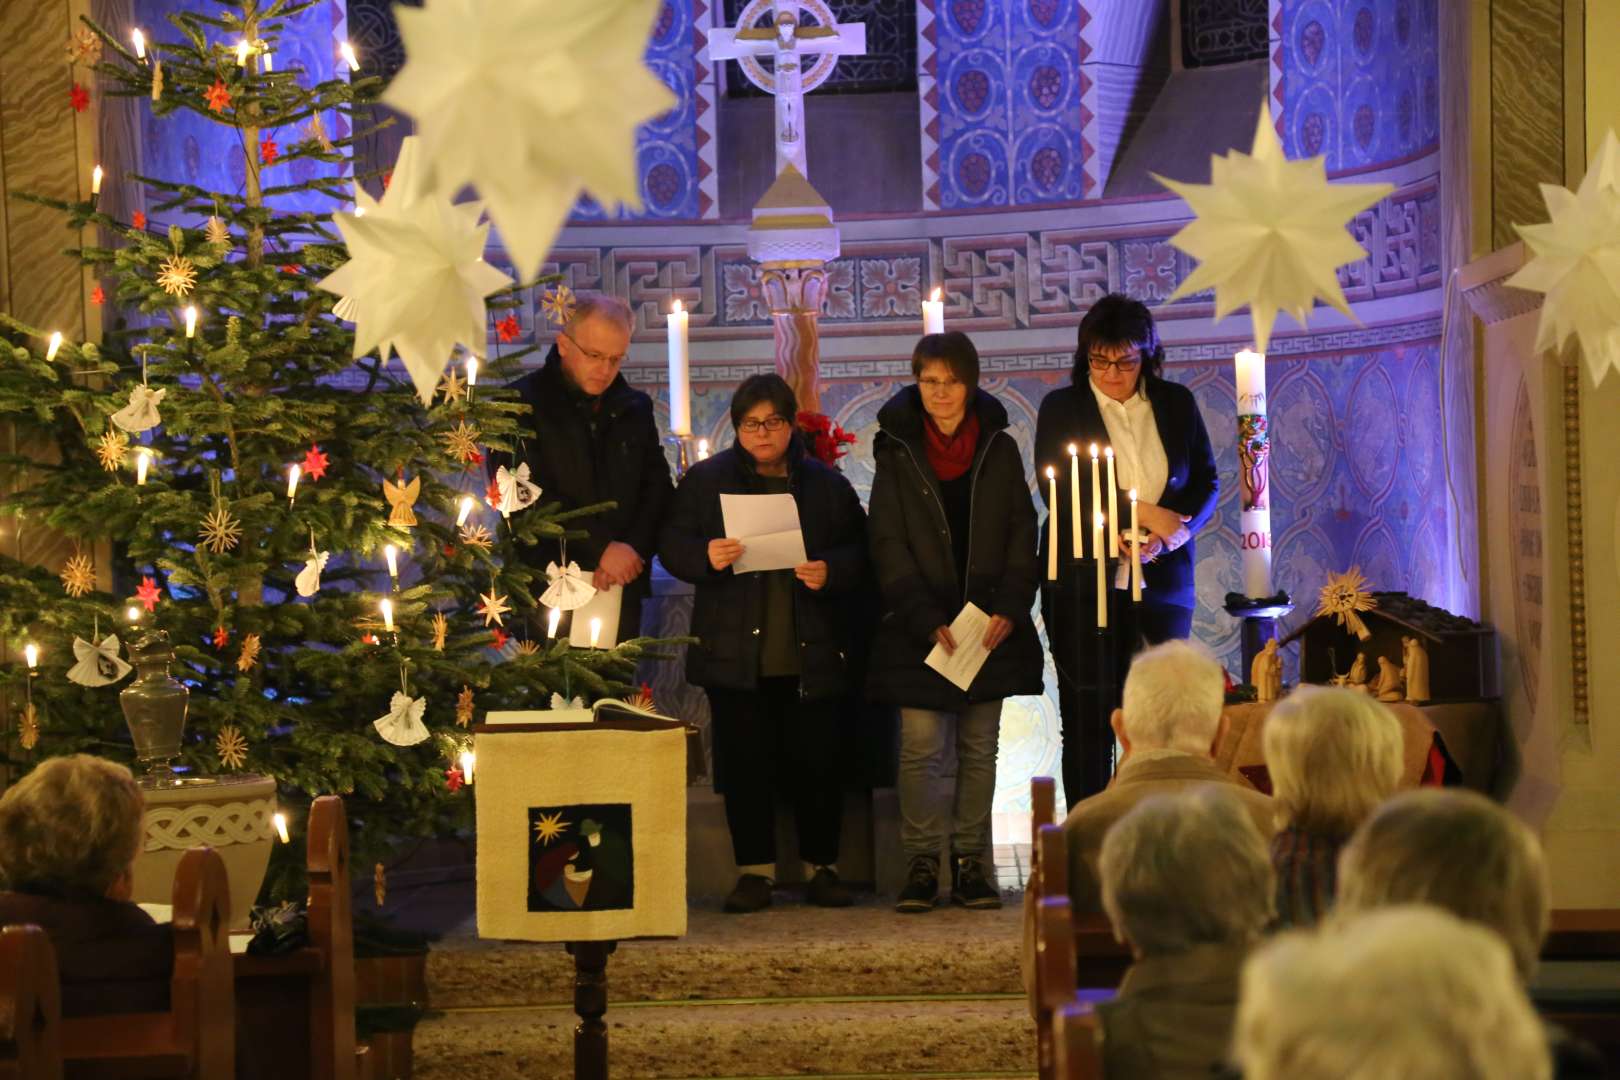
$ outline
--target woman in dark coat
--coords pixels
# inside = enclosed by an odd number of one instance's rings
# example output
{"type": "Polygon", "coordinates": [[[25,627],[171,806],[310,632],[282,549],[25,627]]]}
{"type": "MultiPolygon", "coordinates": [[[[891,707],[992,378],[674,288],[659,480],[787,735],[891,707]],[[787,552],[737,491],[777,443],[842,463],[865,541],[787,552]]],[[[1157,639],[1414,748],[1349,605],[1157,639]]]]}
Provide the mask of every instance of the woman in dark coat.
{"type": "Polygon", "coordinates": [[[699,640],[687,653],[687,681],[706,690],[711,707],[715,764],[740,877],[725,906],[728,912],[756,911],[770,904],[776,862],[774,804],[778,790],[786,791],[794,805],[801,858],[813,867],[807,897],[820,906],[847,906],[852,897],[836,874],[843,794],[838,732],[838,710],[849,689],[851,616],[865,573],[865,517],[855,492],[842,474],[807,455],[793,425],[798,410],[792,389],[777,374],[751,376],[739,386],[730,405],[736,445],[692,466],[680,483],[660,538],[659,556],[667,571],[696,586],[691,631],[699,640]],[[737,573],[733,567],[746,548],[741,540],[727,537],[721,495],[791,494],[797,506],[807,560],[790,570],[737,573]]]}
{"type": "Polygon", "coordinates": [[[1002,903],[985,866],[1002,702],[1009,695],[1042,692],[1042,657],[1031,614],[1038,582],[1034,510],[1019,448],[1008,430],[1008,412],[994,397],[978,388],[979,360],[971,340],[960,331],[924,336],[913,351],[912,370],[917,383],[898,392],[879,412],[880,431],[874,442],[876,469],[870,501],[872,557],[881,587],[883,607],[868,685],[872,698],[901,707],[900,781],[902,843],[910,868],[896,907],[901,912],[928,912],[937,901],[939,854],[949,831],[952,857],[952,901],[971,908],[998,908],[1002,903]],[[965,691],[924,663],[935,644],[951,653],[966,642],[955,642],[949,626],[968,602],[990,617],[982,636],[990,655],[965,691]],[[942,799],[937,784],[947,733],[954,728],[957,764],[954,800],[942,799]]]}
{"type": "MultiPolygon", "coordinates": [[[[1194,537],[1214,514],[1219,486],[1213,451],[1194,396],[1187,388],[1162,378],[1163,349],[1150,313],[1143,303],[1112,293],[1099,300],[1081,321],[1071,385],[1053,390],[1040,403],[1034,465],[1058,467],[1058,515],[1059,553],[1057,581],[1043,581],[1043,613],[1057,671],[1062,722],[1062,772],[1068,806],[1106,787],[1112,775],[1114,739],[1109,722],[1133,654],[1142,646],[1189,636],[1196,602],[1194,537]],[[1139,524],[1151,537],[1143,543],[1143,600],[1134,604],[1119,586],[1116,561],[1108,564],[1108,629],[1100,638],[1096,631],[1097,592],[1094,561],[1071,558],[1068,447],[1074,443],[1085,457],[1092,442],[1114,449],[1120,516],[1128,515],[1127,490],[1139,491],[1139,524]]],[[[1080,469],[1082,522],[1089,524],[1091,501],[1089,462],[1080,469]]],[[[1046,566],[1048,528],[1041,528],[1041,560],[1046,566]]],[[[1090,528],[1084,528],[1086,555],[1090,556],[1090,528]]]]}

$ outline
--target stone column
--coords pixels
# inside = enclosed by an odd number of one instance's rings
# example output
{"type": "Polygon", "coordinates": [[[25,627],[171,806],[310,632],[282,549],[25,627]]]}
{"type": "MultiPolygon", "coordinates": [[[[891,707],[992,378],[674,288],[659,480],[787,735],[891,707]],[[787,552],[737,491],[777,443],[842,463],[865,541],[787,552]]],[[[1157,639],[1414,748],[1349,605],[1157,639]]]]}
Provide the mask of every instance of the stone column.
{"type": "Polygon", "coordinates": [[[770,306],[774,324],[776,369],[793,389],[801,411],[819,412],[819,316],[824,298],[826,280],[825,269],[820,266],[801,267],[767,262],[762,268],[761,285],[770,306]]]}

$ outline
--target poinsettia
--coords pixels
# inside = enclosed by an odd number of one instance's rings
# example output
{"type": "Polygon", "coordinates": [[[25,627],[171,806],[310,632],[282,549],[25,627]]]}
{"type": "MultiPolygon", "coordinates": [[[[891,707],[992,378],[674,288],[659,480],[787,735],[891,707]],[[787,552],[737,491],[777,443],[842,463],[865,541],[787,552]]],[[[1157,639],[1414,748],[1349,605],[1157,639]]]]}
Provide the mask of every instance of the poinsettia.
{"type": "Polygon", "coordinates": [[[135,210],[132,214],[132,227],[138,230],[144,230],[147,225],[147,216],[142,210],[135,210]]]}
{"type": "Polygon", "coordinates": [[[844,429],[825,414],[806,411],[800,411],[797,418],[798,429],[804,434],[814,456],[829,466],[836,466],[838,461],[847,452],[843,447],[857,443],[857,437],[844,429]]]}
{"type": "Polygon", "coordinates": [[[70,103],[75,112],[82,113],[87,109],[90,101],[90,93],[78,83],[74,83],[70,91],[70,103]]]}
{"type": "Polygon", "coordinates": [[[495,327],[499,340],[503,343],[509,343],[515,341],[520,334],[520,324],[515,314],[509,314],[497,322],[495,327]]]}
{"type": "Polygon", "coordinates": [[[273,164],[279,156],[279,148],[275,141],[267,136],[261,140],[259,150],[262,163],[267,166],[273,164]]]}

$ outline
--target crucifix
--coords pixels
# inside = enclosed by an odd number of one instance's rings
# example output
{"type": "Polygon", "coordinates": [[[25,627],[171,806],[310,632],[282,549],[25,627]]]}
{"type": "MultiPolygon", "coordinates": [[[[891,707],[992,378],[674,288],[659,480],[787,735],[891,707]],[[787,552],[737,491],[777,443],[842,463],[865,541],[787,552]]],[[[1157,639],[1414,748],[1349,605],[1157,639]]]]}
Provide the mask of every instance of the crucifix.
{"type": "Polygon", "coordinates": [[[747,79],[775,97],[775,170],[779,175],[789,163],[803,176],[808,176],[803,110],[803,95],[815,89],[830,75],[840,55],[864,55],[866,46],[864,24],[839,25],[825,0],[752,0],[739,15],[737,28],[715,28],[709,36],[709,56],[712,61],[739,60],[747,79]],[[801,10],[815,16],[820,25],[801,25],[801,10]],[[767,71],[759,58],[770,55],[774,62],[773,71],[767,71]],[[768,26],[755,25],[768,14],[773,18],[768,26]]]}

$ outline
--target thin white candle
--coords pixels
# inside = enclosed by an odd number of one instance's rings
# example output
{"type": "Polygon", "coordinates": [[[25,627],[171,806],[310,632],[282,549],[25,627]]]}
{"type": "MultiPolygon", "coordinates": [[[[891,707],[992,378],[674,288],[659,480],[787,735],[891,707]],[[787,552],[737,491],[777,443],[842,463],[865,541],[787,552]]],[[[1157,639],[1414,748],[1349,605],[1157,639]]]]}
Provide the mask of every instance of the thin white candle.
{"type": "Polygon", "coordinates": [[[1130,574],[1131,590],[1131,598],[1133,602],[1140,602],[1142,590],[1142,571],[1141,548],[1139,536],[1138,505],[1137,491],[1133,488],[1129,492],[1130,520],[1130,533],[1132,554],[1130,574]]]}
{"type": "Polygon", "coordinates": [[[1106,559],[1101,557],[1100,537],[1103,524],[1103,515],[1099,513],[1094,516],[1093,540],[1098,541],[1097,546],[1099,556],[1096,560],[1097,628],[1102,630],[1108,626],[1107,612],[1108,592],[1106,581],[1106,559]]]}
{"type": "Polygon", "coordinates": [[[475,761],[475,755],[473,751],[467,750],[460,753],[459,760],[464,782],[469,785],[473,784],[475,761]]]}
{"type": "Polygon", "coordinates": [[[667,344],[668,356],[670,428],[673,435],[682,436],[691,435],[690,417],[691,411],[689,357],[689,313],[684,310],[680,300],[676,299],[667,317],[667,344]]]}
{"type": "Polygon", "coordinates": [[[184,309],[185,331],[187,339],[194,338],[196,330],[198,315],[198,309],[194,306],[189,305],[184,309]]]}
{"type": "Polygon", "coordinates": [[[1045,470],[1049,488],[1048,497],[1049,512],[1048,519],[1048,554],[1047,579],[1053,581],[1057,579],[1058,508],[1055,469],[1048,465],[1045,470]]]}
{"type": "Polygon", "coordinates": [[[285,844],[291,842],[286,819],[284,814],[280,812],[275,812],[272,817],[273,824],[281,843],[285,844]]]}
{"type": "Polygon", "coordinates": [[[143,446],[136,449],[136,478],[137,486],[142,486],[146,484],[152,453],[148,447],[143,446]]]}
{"type": "Polygon", "coordinates": [[[379,601],[379,609],[383,617],[385,630],[389,632],[394,632],[393,609],[390,599],[384,598],[379,601]]]}
{"type": "Polygon", "coordinates": [[[561,612],[561,608],[551,608],[548,617],[547,633],[548,639],[554,639],[557,632],[560,620],[561,612]]]}
{"type": "Polygon", "coordinates": [[[295,463],[289,466],[288,473],[288,484],[287,495],[290,504],[294,501],[299,480],[301,476],[301,466],[295,463]]]}
{"type": "Polygon", "coordinates": [[[136,28],[132,30],[132,39],[137,59],[144,60],[146,56],[146,44],[144,35],[142,29],[136,28]]]}
{"type": "Polygon", "coordinates": [[[1119,559],[1118,514],[1117,488],[1114,453],[1111,446],[1104,449],[1106,463],[1106,488],[1108,497],[1107,516],[1108,545],[1109,557],[1119,559]]]}
{"type": "Polygon", "coordinates": [[[598,647],[601,628],[601,619],[598,617],[593,617],[590,621],[590,648],[594,649],[598,647]]]}
{"type": "Polygon", "coordinates": [[[32,643],[25,644],[24,653],[27,666],[31,673],[37,668],[38,656],[38,647],[32,643]]]}
{"type": "Polygon", "coordinates": [[[51,334],[48,340],[48,344],[46,358],[46,362],[53,362],[59,351],[63,342],[63,335],[59,330],[51,334]]]}
{"type": "Polygon", "coordinates": [[[98,164],[93,167],[92,174],[92,182],[91,187],[93,196],[99,196],[102,184],[104,174],[102,166],[98,164]]]}
{"type": "Polygon", "coordinates": [[[930,299],[922,302],[923,330],[924,335],[944,333],[944,305],[940,288],[936,287],[932,292],[930,299]]]}
{"type": "Polygon", "coordinates": [[[1269,597],[1273,592],[1271,573],[1271,537],[1269,503],[1269,441],[1265,354],[1243,349],[1235,355],[1235,391],[1238,419],[1240,514],[1240,551],[1245,596],[1253,598],[1269,597]]]}
{"type": "Polygon", "coordinates": [[[398,571],[397,562],[397,557],[398,551],[396,546],[392,544],[387,544],[384,549],[385,558],[389,574],[392,581],[397,586],[398,571]]]}
{"type": "Polygon", "coordinates": [[[352,45],[349,41],[345,40],[340,43],[339,50],[341,56],[352,72],[358,72],[360,67],[356,52],[352,45]]]}
{"type": "Polygon", "coordinates": [[[1083,558],[1082,532],[1079,515],[1080,495],[1080,482],[1078,446],[1072,442],[1067,448],[1071,459],[1070,482],[1070,491],[1072,530],[1072,556],[1076,561],[1083,558]]]}
{"type": "MultiPolygon", "coordinates": [[[[1102,510],[1099,448],[1098,444],[1094,443],[1089,446],[1091,462],[1091,508],[1093,524],[1091,549],[1095,557],[1100,561],[1106,561],[1103,546],[1103,531],[1100,523],[1103,517],[1102,510]]],[[[1078,507],[1076,507],[1076,517],[1078,518],[1078,507]]]]}
{"type": "Polygon", "coordinates": [[[474,500],[472,496],[468,495],[462,497],[459,502],[458,516],[456,522],[458,529],[465,525],[469,517],[474,505],[474,500]]]}

